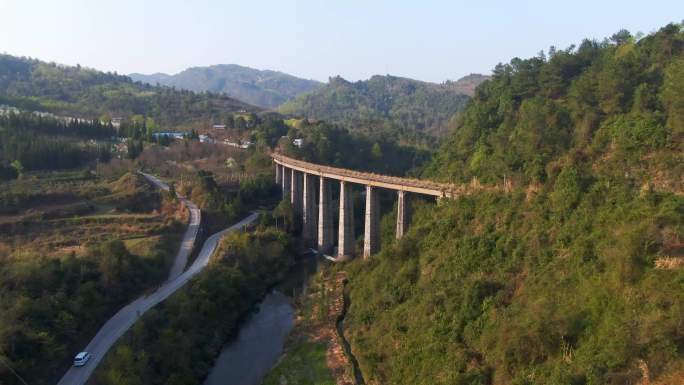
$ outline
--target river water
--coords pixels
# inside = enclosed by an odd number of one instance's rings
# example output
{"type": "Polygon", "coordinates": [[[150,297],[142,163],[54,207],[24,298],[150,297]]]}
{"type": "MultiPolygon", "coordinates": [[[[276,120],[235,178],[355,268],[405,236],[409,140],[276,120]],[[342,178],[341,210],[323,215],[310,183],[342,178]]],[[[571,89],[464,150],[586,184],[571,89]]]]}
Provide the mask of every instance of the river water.
{"type": "Polygon", "coordinates": [[[221,352],[203,385],[259,385],[262,379],[275,364],[282,353],[285,340],[294,323],[295,311],[291,301],[305,291],[309,277],[316,272],[321,261],[315,255],[308,255],[295,264],[286,275],[285,279],[266,295],[258,307],[258,311],[250,315],[242,324],[236,338],[227,344],[221,352]]]}

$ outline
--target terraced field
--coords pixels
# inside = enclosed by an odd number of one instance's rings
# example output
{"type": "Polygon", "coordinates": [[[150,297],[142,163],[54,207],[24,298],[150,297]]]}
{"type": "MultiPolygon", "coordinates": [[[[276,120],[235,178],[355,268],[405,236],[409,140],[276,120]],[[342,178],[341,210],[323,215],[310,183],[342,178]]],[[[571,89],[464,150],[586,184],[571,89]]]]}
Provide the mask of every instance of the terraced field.
{"type": "MultiPolygon", "coordinates": [[[[22,179],[0,184],[0,358],[7,362],[31,384],[52,384],[69,364],[74,354],[83,347],[105,320],[123,305],[156,287],[166,280],[186,227],[187,213],[174,198],[156,190],[138,175],[130,173],[109,180],[82,171],[27,174],[22,179]]],[[[0,383],[12,383],[5,380],[16,377],[0,368],[0,383]]]]}

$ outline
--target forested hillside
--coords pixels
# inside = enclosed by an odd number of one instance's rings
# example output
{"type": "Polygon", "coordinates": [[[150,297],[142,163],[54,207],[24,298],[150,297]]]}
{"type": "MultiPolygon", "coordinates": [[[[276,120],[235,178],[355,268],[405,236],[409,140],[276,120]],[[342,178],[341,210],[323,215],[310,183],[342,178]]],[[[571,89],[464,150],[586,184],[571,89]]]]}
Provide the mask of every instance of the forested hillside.
{"type": "MultiPolygon", "coordinates": [[[[419,171],[421,166],[430,159],[431,152],[424,148],[402,145],[390,139],[381,137],[371,137],[362,133],[347,130],[322,121],[311,123],[304,120],[296,122],[289,130],[286,138],[280,138],[277,150],[288,156],[310,162],[332,166],[399,176],[403,176],[410,172],[419,171]],[[291,141],[295,138],[301,139],[303,143],[301,147],[294,146],[291,141]]],[[[288,123],[293,124],[291,119],[288,123]]]]}
{"type": "Polygon", "coordinates": [[[623,30],[603,42],[587,41],[564,50],[552,49],[545,55],[497,66],[492,80],[482,84],[424,176],[447,181],[480,183],[500,187],[438,204],[417,205],[409,234],[369,261],[355,261],[349,276],[351,305],[347,324],[354,350],[369,384],[684,384],[684,270],[684,36],[681,25],[672,24],[639,40],[623,30]]]}
{"type": "Polygon", "coordinates": [[[331,78],[325,86],[307,94],[302,95],[280,107],[279,111],[286,114],[324,120],[341,125],[353,130],[399,138],[406,138],[432,136],[440,136],[445,132],[448,121],[458,112],[462,110],[469,98],[455,82],[440,84],[429,83],[400,77],[376,75],[366,81],[350,82],[338,77],[331,78]]]}
{"type": "Polygon", "coordinates": [[[141,74],[129,74],[133,80],[173,87],[198,92],[208,91],[214,93],[222,93],[248,103],[266,108],[274,108],[301,94],[315,89],[323,85],[317,81],[299,78],[285,73],[269,70],[259,70],[233,64],[222,64],[205,67],[192,67],[174,75],[160,74],[145,75],[141,74]]]}
{"type": "Polygon", "coordinates": [[[240,110],[255,111],[259,108],[226,96],[210,94],[199,94],[188,91],[181,91],[166,87],[158,87],[134,82],[128,77],[110,73],[105,73],[77,66],[72,67],[6,55],[0,55],[0,104],[7,104],[26,110],[46,111],[61,115],[92,119],[118,117],[128,118],[134,115],[141,115],[152,118],[159,124],[166,126],[176,126],[191,122],[221,120],[226,113],[240,110]]]}

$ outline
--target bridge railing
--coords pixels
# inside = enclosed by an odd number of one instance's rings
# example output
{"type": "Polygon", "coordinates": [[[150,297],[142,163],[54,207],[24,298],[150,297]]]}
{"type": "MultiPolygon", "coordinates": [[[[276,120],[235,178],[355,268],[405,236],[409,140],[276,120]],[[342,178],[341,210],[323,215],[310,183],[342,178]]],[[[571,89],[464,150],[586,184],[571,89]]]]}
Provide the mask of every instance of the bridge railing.
{"type": "Polygon", "coordinates": [[[352,170],[317,164],[294,159],[278,153],[274,153],[270,155],[276,163],[292,169],[311,174],[358,184],[367,185],[402,191],[407,191],[440,197],[456,197],[463,193],[465,187],[452,184],[441,183],[425,180],[392,176],[352,170]]]}

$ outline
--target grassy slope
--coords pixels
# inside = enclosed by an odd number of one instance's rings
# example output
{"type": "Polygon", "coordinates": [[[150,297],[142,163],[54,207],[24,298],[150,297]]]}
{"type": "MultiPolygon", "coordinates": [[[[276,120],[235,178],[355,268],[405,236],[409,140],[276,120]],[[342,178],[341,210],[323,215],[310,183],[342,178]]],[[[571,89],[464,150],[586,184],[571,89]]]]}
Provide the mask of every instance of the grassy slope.
{"type": "Polygon", "coordinates": [[[326,345],[323,343],[309,342],[302,342],[292,348],[287,353],[269,373],[267,377],[263,380],[262,385],[279,385],[285,383],[289,384],[308,385],[334,385],[335,383],[326,364],[326,345]]]}

